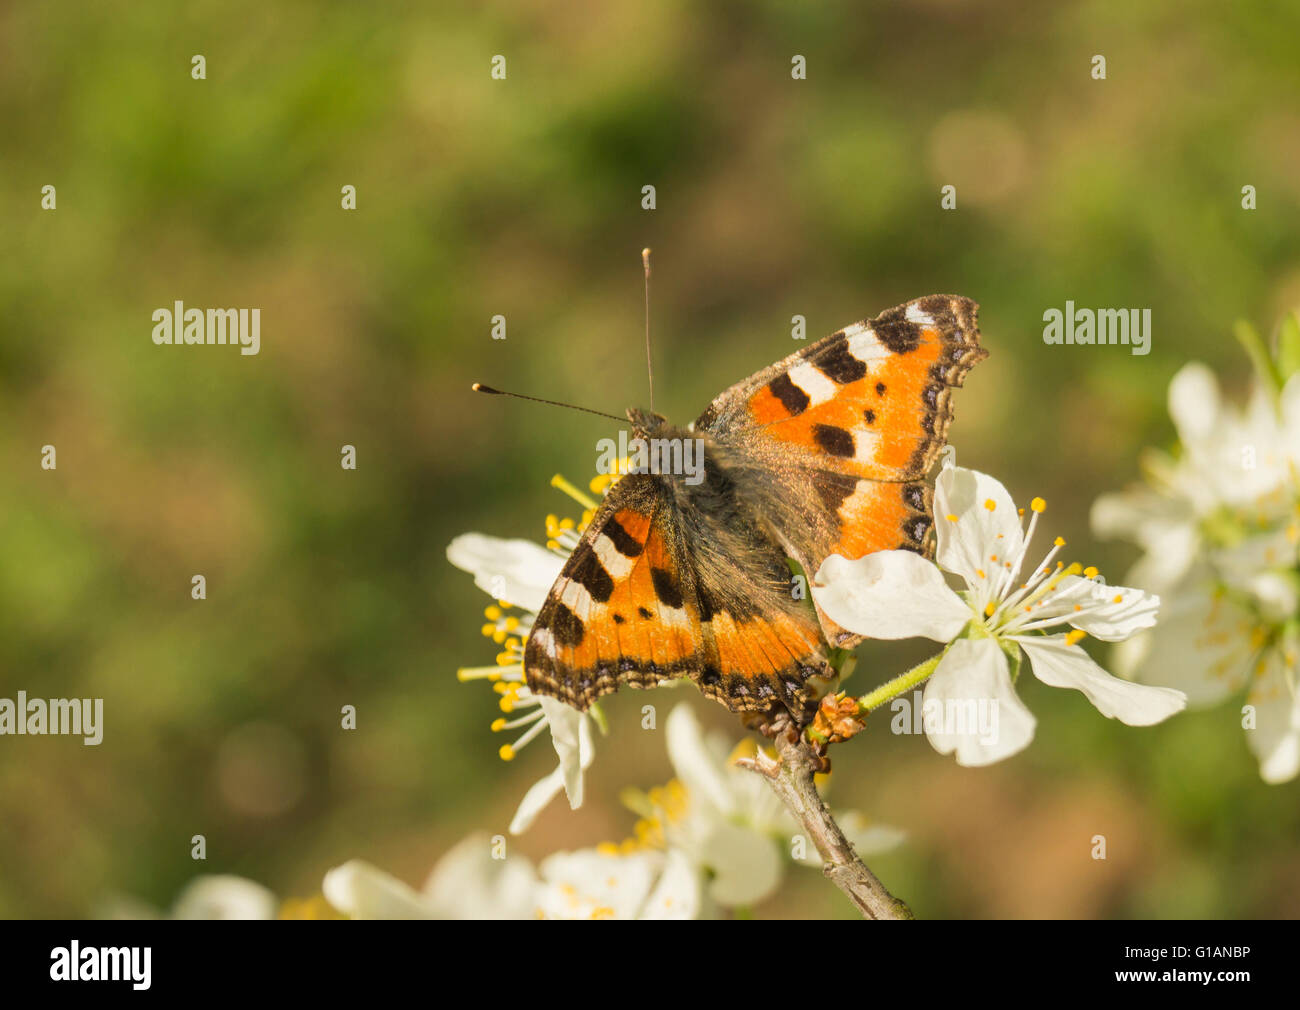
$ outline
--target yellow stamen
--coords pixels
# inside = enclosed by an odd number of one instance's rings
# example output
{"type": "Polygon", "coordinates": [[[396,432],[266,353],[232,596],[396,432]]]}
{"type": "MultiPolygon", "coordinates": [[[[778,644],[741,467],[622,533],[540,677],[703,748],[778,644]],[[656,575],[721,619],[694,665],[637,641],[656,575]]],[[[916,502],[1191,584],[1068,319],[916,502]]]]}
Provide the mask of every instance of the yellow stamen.
{"type": "Polygon", "coordinates": [[[1066,542],[1064,538],[1057,536],[1054,541],[1054,545],[1058,547],[1062,547],[1066,545],[1066,542]]]}
{"type": "Polygon", "coordinates": [[[499,620],[502,616],[502,612],[500,608],[494,605],[490,605],[485,609],[484,614],[487,619],[494,621],[499,620]]]}
{"type": "Polygon", "coordinates": [[[1045,510],[1046,504],[1044,499],[1040,497],[1035,497],[1030,504],[1030,508],[1036,513],[1041,513],[1045,510]]]}
{"type": "Polygon", "coordinates": [[[1086,632],[1079,629],[1073,629],[1065,636],[1066,644],[1071,646],[1075,645],[1086,636],[1086,632]]]}
{"type": "Polygon", "coordinates": [[[493,732],[501,732],[506,726],[507,721],[503,718],[496,718],[491,724],[489,729],[493,732]]]}
{"type": "Polygon", "coordinates": [[[551,485],[567,494],[584,507],[594,510],[598,508],[598,503],[593,500],[581,491],[561,475],[557,474],[551,478],[551,485]]]}
{"type": "Polygon", "coordinates": [[[957,522],[959,518],[954,514],[949,514],[945,517],[948,521],[957,522]]]}
{"type": "Polygon", "coordinates": [[[993,602],[989,602],[986,606],[984,610],[985,615],[991,617],[994,613],[996,608],[993,602]]]}
{"type": "Polygon", "coordinates": [[[515,756],[515,749],[509,744],[505,744],[500,747],[498,754],[501,760],[508,762],[513,760],[515,756]]]}
{"type": "Polygon", "coordinates": [[[1090,566],[1082,571],[1084,575],[1088,579],[1095,578],[1099,573],[1099,571],[1096,567],[1090,566]]]}
{"type": "Polygon", "coordinates": [[[991,512],[995,510],[996,504],[993,499],[987,499],[984,504],[984,507],[991,512]]]}
{"type": "Polygon", "coordinates": [[[501,672],[494,667],[475,667],[473,668],[459,668],[457,671],[457,678],[462,682],[466,682],[470,680],[487,678],[490,681],[498,681],[501,676],[501,672]]]}

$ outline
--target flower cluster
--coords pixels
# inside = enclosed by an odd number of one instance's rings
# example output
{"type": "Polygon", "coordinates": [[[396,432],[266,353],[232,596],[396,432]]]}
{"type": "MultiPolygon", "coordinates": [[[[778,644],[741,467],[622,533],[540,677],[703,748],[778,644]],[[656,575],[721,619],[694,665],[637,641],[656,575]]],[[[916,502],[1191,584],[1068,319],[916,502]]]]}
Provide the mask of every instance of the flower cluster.
{"type": "MultiPolygon", "coordinates": [[[[523,650],[534,621],[581,532],[593,515],[597,503],[558,475],[551,482],[585,507],[580,521],[550,515],[546,516],[547,546],[521,539],[503,539],[476,533],[463,534],[454,539],[446,551],[450,563],[474,576],[475,584],[498,601],[486,608],[482,633],[502,647],[493,666],[461,668],[457,674],[462,681],[486,680],[500,696],[499,706],[504,715],[491,723],[492,732],[518,732],[514,741],[500,747],[500,757],[508,761],[543,732],[548,732],[559,760],[557,768],[527,791],[510,826],[511,833],[521,834],[562,790],[575,810],[583,802],[583,774],[595,758],[591,722],[601,716],[595,705],[590,716],[529,689],[523,673],[523,650]]],[[[592,480],[592,492],[601,493],[613,483],[608,476],[592,480]]]]}
{"type": "MultiPolygon", "coordinates": [[[[367,863],[354,860],[327,873],[322,891],[331,905],[349,918],[615,918],[715,918],[728,909],[746,909],[774,894],[787,865],[797,863],[820,868],[821,861],[792,818],[757,776],[736,766],[724,741],[704,735],[688,704],[675,706],[665,724],[669,757],[677,777],[663,787],[625,794],[625,802],[641,815],[632,838],[546,857],[536,867],[524,856],[506,855],[485,836],[471,836],[443,857],[420,892],[367,863]]],[[[859,814],[847,811],[840,819],[851,842],[863,856],[893,849],[904,837],[896,828],[871,824],[859,814]]]]}
{"type": "Polygon", "coordinates": [[[1300,698],[1296,688],[1300,649],[1300,322],[1293,314],[1282,327],[1276,354],[1268,352],[1248,328],[1238,329],[1258,368],[1245,408],[1223,401],[1215,374],[1198,362],[1183,367],[1170,383],[1167,405],[1179,438],[1174,453],[1150,450],[1143,459],[1144,485],[1100,497],[1093,506],[1092,523],[1098,534],[1132,538],[1144,552],[1129,577],[1136,583],[1159,591],[1165,600],[1162,624],[1127,641],[1117,654],[1119,667],[1148,683],[1180,687],[1195,705],[1211,705],[1244,693],[1243,724],[1263,780],[1276,784],[1300,775],[1300,698]]]}
{"type": "MultiPolygon", "coordinates": [[[[677,778],[662,787],[627,794],[626,801],[640,816],[632,838],[576,851],[555,853],[537,863],[508,851],[506,838],[477,834],[464,839],[441,858],[419,890],[364,860],[353,859],[325,873],[319,898],[278,905],[270,890],[240,877],[215,875],[195,878],[168,913],[174,918],[527,919],[684,919],[717,917],[727,910],[749,908],[774,894],[788,865],[821,866],[821,860],[791,816],[758,777],[734,764],[743,747],[729,754],[726,741],[705,735],[688,704],[675,706],[664,725],[668,751],[677,778]]],[[[850,810],[839,817],[847,838],[863,856],[897,847],[904,835],[895,828],[873,824],[850,810]]],[[[158,912],[121,899],[106,911],[117,918],[155,917],[158,912]]]]}
{"type": "Polygon", "coordinates": [[[855,633],[880,640],[922,637],[949,644],[941,655],[861,702],[867,710],[924,681],[927,737],[939,753],[954,753],[960,765],[987,765],[1022,750],[1033,739],[1035,720],[1013,689],[1024,655],[1038,680],[1052,686],[1078,689],[1103,714],[1131,725],[1151,725],[1183,709],[1186,700],[1180,691],[1136,684],[1113,677],[1093,661],[1078,643],[1087,635],[1115,642],[1154,625],[1159,599],[1136,589],[1105,585],[1096,569],[1056,560],[1065,543],[1060,537],[1033,568],[1025,566],[1045,501],[1032,499],[1027,524],[1003,485],[988,475],[948,463],[936,481],[937,565],[910,551],[881,551],[853,561],[831,555],[814,577],[812,596],[828,617],[855,633]],[[956,576],[965,587],[954,591],[944,573],[956,576]],[[987,711],[994,717],[987,722],[965,714],[987,711]]]}

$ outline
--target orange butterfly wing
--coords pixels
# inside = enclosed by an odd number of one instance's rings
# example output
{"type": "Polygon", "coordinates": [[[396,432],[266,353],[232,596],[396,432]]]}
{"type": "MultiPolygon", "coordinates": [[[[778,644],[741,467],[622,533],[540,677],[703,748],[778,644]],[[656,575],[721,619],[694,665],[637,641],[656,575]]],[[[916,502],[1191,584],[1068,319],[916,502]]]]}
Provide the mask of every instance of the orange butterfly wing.
{"type": "MultiPolygon", "coordinates": [[[[840,331],[766,369],[719,396],[695,424],[732,450],[731,465],[773,526],[773,533],[812,576],[831,553],[854,558],[882,549],[911,549],[928,555],[932,550],[931,488],[924,480],[943,446],[952,417],[951,392],[988,352],[980,345],[976,303],[962,297],[937,295],[911,301],[840,331]]],[[[822,617],[831,642],[846,645],[858,640],[822,617]]]]}
{"type": "Polygon", "coordinates": [[[592,701],[624,684],[647,689],[673,677],[690,676],[704,693],[736,711],[766,711],[778,703],[801,713],[809,700],[808,677],[830,675],[816,616],[790,599],[785,579],[763,578],[762,570],[785,572],[783,551],[768,543],[761,563],[752,548],[705,571],[690,555],[680,518],[660,478],[634,474],[617,482],[587,527],[537,617],[525,649],[524,669],[529,687],[585,711],[592,701]]]}

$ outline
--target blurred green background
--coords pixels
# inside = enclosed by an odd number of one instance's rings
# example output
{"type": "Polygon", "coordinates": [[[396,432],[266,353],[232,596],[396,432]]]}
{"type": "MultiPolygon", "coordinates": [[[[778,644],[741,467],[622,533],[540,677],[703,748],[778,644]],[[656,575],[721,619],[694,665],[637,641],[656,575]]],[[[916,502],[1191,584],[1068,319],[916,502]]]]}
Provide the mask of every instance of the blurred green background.
{"type": "MultiPolygon", "coordinates": [[[[616,412],[645,400],[640,248],[653,246],[657,407],[684,423],[724,387],[791,351],[790,316],[805,314],[812,338],[917,295],[950,291],[977,299],[990,358],[969,377],[951,434],[961,463],[998,474],[1018,500],[1044,495],[1052,528],[1118,582],[1136,552],[1091,540],[1086,513],[1094,496],[1136,478],[1139,448],[1170,441],[1164,387],[1181,363],[1205,359],[1238,391],[1249,372],[1229,333],[1238,316],[1267,329],[1300,299],[1300,7],[1189,2],[808,4],[717,2],[407,4],[155,2],[5,5],[0,24],[0,696],[104,697],[106,735],[97,749],[68,737],[0,738],[0,916],[82,916],[119,892],[165,907],[196,872],[238,872],[288,897],[316,894],[325,869],[360,855],[418,884],[439,855],[471,828],[502,832],[526,787],[555,763],[544,742],[506,766],[496,756],[494,695],[455,680],[457,666],[491,663],[495,648],[478,634],[486,598],[443,555],[462,530],[542,539],[544,515],[568,505],[547,483],[556,471],[584,483],[611,424],[576,413],[472,395],[473,379],[616,412]],[[151,312],[180,298],[190,306],[262,308],[262,352],[153,346],[151,312]],[[1042,312],[1070,300],[1088,307],[1150,307],[1154,349],[1044,346],[1042,312]],[[208,861],[190,860],[190,836],[207,836],[208,861]],[[338,728],[343,704],[358,706],[358,730],[338,728]],[[342,444],[358,447],[357,471],[339,468],[342,444]],[[192,574],[207,575],[208,600],[190,599],[192,574]],[[40,210],[41,186],[57,186],[57,211],[40,210]],[[39,468],[44,444],[57,446],[58,471],[39,468]],[[959,209],[940,210],[939,187],[952,184],[959,209]],[[507,80],[489,78],[492,55],[507,56],[507,80]],[[1092,55],[1106,55],[1108,80],[1090,78],[1092,55]],[[340,209],[341,186],[357,187],[357,210],[340,209]],[[807,57],[807,80],[791,80],[792,55],[807,57]],[[190,79],[192,55],[207,58],[207,80],[190,79]],[[1240,208],[1245,184],[1258,188],[1258,210],[1240,208]],[[488,334],[495,314],[508,317],[506,341],[488,334]],[[645,184],[657,186],[657,210],[640,209],[645,184]]],[[[836,753],[832,798],[911,832],[908,846],[874,862],[879,875],[922,916],[1294,916],[1300,913],[1300,784],[1262,785],[1232,704],[1138,730],[1101,718],[1082,697],[1024,680],[1020,691],[1040,722],[1030,750],[992,769],[960,769],[921,739],[870,731],[836,753]],[[1092,835],[1108,836],[1108,861],[1090,859],[1092,835]]],[[[535,857],[629,834],[617,790],[668,779],[662,735],[639,729],[639,706],[690,698],[709,723],[740,736],[734,717],[690,691],[616,695],[582,810],[555,804],[515,848],[535,857]]],[[[814,873],[795,871],[758,917],[853,915],[848,903],[814,873]]],[[[865,688],[929,653],[920,645],[863,648],[854,684],[865,688]]]]}

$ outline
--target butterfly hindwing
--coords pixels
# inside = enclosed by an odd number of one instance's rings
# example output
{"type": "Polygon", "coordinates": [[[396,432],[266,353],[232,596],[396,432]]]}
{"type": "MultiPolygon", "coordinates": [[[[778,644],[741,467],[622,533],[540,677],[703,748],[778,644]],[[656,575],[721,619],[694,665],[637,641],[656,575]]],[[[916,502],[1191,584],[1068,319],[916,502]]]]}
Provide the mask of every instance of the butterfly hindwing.
{"type": "Polygon", "coordinates": [[[703,691],[737,711],[764,711],[780,705],[801,716],[809,695],[808,678],[829,676],[825,645],[815,611],[801,593],[796,595],[785,548],[771,537],[760,517],[744,498],[721,460],[706,456],[704,479],[700,485],[679,484],[674,487],[685,541],[693,546],[689,555],[708,661],[697,682],[703,691]]]}
{"type": "Polygon", "coordinates": [[[663,492],[654,478],[637,474],[616,483],[588,525],[537,616],[525,650],[525,670],[529,686],[585,711],[591,701],[627,682],[636,687],[653,687],[666,678],[687,673],[701,665],[699,620],[674,598],[668,588],[676,577],[677,563],[664,532],[663,492]]]}
{"type": "Polygon", "coordinates": [[[689,676],[703,692],[736,711],[765,711],[779,704],[801,712],[808,701],[807,677],[828,674],[818,622],[812,612],[790,599],[784,573],[784,554],[775,544],[760,542],[730,556],[705,549],[704,558],[691,556],[688,543],[726,543],[735,531],[698,529],[695,523],[711,524],[716,517],[697,516],[684,523],[672,490],[657,477],[631,474],[618,482],[588,525],[536,619],[525,650],[525,672],[529,687],[585,711],[592,701],[624,684],[646,689],[672,677],[689,676]]]}

